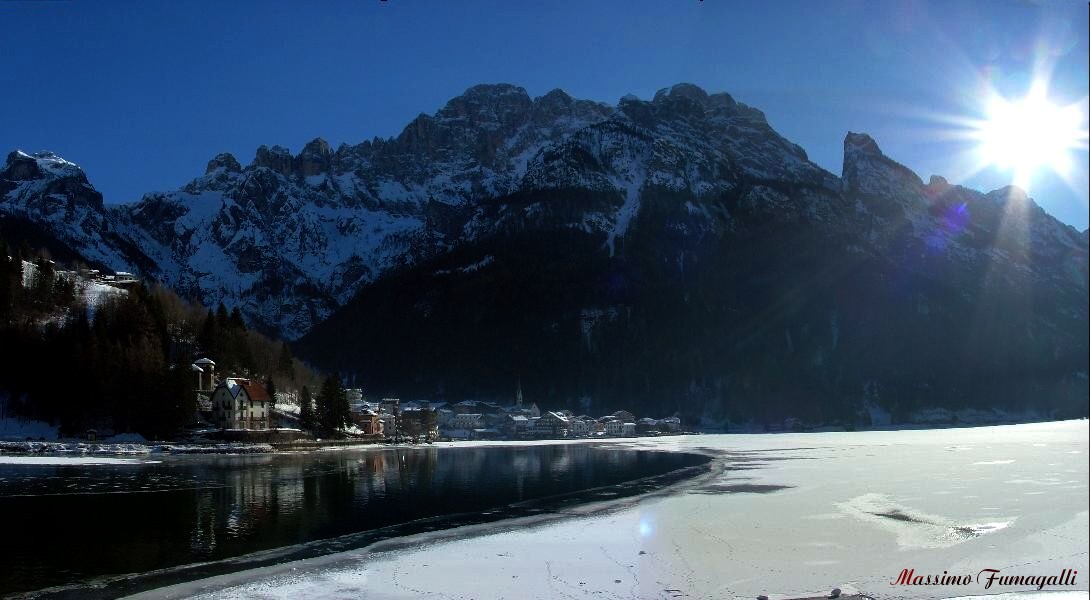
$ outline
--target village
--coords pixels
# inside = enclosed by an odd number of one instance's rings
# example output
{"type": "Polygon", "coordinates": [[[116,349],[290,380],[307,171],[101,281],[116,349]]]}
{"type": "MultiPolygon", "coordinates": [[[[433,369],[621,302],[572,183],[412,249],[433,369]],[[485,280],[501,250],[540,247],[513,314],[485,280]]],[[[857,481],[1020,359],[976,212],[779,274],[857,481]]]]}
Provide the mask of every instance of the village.
{"type": "MultiPolygon", "coordinates": [[[[569,410],[543,411],[534,403],[526,404],[519,384],[513,404],[505,406],[497,402],[466,400],[453,403],[422,400],[402,401],[397,398],[385,398],[375,401],[366,400],[362,388],[344,389],[344,399],[348,405],[351,424],[338,433],[349,439],[378,442],[387,441],[423,443],[460,440],[520,440],[652,436],[681,434],[682,430],[680,418],[676,416],[661,418],[637,418],[633,413],[623,410],[599,417],[575,414],[569,410]]],[[[273,399],[264,384],[247,378],[233,376],[217,378],[214,361],[205,357],[192,362],[190,368],[195,375],[198,412],[197,418],[202,425],[218,428],[223,436],[234,441],[267,440],[270,432],[278,432],[280,439],[301,439],[308,436],[301,428],[300,409],[294,394],[278,393],[273,399]]]]}

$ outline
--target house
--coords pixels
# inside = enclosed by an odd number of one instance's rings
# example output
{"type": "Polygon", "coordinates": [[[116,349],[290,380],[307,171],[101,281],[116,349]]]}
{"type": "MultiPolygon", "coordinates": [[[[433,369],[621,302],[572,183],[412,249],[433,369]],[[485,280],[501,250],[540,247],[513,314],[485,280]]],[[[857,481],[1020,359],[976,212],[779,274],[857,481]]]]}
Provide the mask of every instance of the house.
{"type": "Polygon", "coordinates": [[[471,439],[478,440],[495,440],[502,439],[502,434],[498,429],[492,428],[479,428],[472,431],[471,439]]]}
{"type": "Polygon", "coordinates": [[[604,425],[603,430],[606,436],[615,437],[621,437],[623,434],[623,422],[613,417],[604,418],[603,425],[604,425]]]}
{"type": "Polygon", "coordinates": [[[479,413],[464,413],[454,415],[449,424],[449,429],[466,430],[472,430],[484,427],[483,419],[483,415],[479,413]]]}
{"type": "Polygon", "coordinates": [[[400,400],[397,398],[383,398],[379,404],[379,412],[387,414],[396,415],[400,413],[400,400]]]}
{"type": "Polygon", "coordinates": [[[386,436],[395,436],[399,434],[398,427],[398,418],[395,414],[383,412],[379,412],[377,416],[381,424],[380,429],[381,433],[386,436]]]}
{"type": "Polygon", "coordinates": [[[623,422],[629,422],[636,423],[636,418],[633,413],[627,411],[621,410],[616,412],[610,415],[623,422]]]}
{"type": "Polygon", "coordinates": [[[531,421],[529,417],[521,414],[513,415],[507,414],[502,430],[506,436],[515,438],[528,436],[530,432],[531,421]]]}
{"type": "Polygon", "coordinates": [[[214,422],[220,427],[226,429],[238,429],[261,430],[267,429],[273,403],[264,386],[243,378],[227,378],[214,388],[211,399],[214,422]]]}
{"type": "Polygon", "coordinates": [[[591,432],[591,427],[587,420],[581,417],[574,417],[569,420],[569,435],[572,437],[587,437],[591,432]]]}
{"type": "Polygon", "coordinates": [[[367,435],[381,435],[383,432],[383,424],[377,412],[366,408],[358,411],[353,410],[350,414],[353,422],[367,435]]]}
{"type": "Polygon", "coordinates": [[[658,431],[658,421],[654,418],[640,418],[636,423],[636,431],[642,434],[654,431],[658,431]]]}
{"type": "Polygon", "coordinates": [[[621,435],[624,437],[631,437],[636,435],[636,424],[632,422],[622,422],[622,431],[621,435]]]}
{"type": "Polygon", "coordinates": [[[679,417],[673,416],[659,420],[659,427],[660,431],[675,433],[681,431],[681,421],[679,417]]]}
{"type": "Polygon", "coordinates": [[[537,437],[562,438],[568,437],[570,426],[568,418],[556,412],[547,412],[535,421],[533,434],[537,437]]]}

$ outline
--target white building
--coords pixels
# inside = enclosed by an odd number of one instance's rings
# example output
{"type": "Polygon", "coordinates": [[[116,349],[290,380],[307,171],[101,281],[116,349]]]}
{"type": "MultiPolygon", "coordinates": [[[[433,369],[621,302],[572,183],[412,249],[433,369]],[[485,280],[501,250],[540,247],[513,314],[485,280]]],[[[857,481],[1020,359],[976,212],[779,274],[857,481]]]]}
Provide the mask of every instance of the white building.
{"type": "Polygon", "coordinates": [[[483,420],[483,415],[478,413],[465,413],[463,414],[455,414],[450,421],[448,426],[452,429],[467,430],[472,430],[484,427],[483,420]]]}
{"type": "Polygon", "coordinates": [[[604,431],[607,436],[616,437],[622,437],[624,429],[622,421],[615,419],[611,419],[604,422],[604,431]]]}
{"type": "Polygon", "coordinates": [[[559,438],[563,438],[568,437],[570,425],[569,420],[567,417],[556,412],[548,412],[533,421],[533,433],[536,437],[559,438]]]}
{"type": "Polygon", "coordinates": [[[569,435],[572,437],[585,437],[590,434],[591,430],[590,424],[585,419],[577,417],[569,419],[569,435]]]}
{"type": "Polygon", "coordinates": [[[214,389],[211,400],[214,421],[222,428],[231,429],[263,430],[268,428],[269,417],[273,404],[264,386],[241,378],[227,378],[214,389]]]}

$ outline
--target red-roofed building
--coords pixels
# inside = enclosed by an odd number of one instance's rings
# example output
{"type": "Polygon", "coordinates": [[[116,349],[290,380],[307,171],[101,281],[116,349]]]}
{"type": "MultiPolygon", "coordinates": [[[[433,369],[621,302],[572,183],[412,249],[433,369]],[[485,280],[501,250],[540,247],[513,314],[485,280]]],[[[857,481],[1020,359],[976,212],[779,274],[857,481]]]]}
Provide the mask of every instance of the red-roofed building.
{"type": "Polygon", "coordinates": [[[229,429],[263,430],[269,428],[269,417],[273,403],[265,387],[259,383],[240,378],[227,378],[216,387],[212,394],[211,401],[214,421],[222,428],[229,429]]]}

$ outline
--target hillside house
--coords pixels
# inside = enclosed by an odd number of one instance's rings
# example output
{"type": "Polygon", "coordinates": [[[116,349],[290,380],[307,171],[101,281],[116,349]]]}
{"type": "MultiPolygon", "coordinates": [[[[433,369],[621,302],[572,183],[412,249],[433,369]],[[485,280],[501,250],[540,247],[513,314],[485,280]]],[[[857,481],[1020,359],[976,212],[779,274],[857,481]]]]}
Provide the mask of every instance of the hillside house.
{"type": "Polygon", "coordinates": [[[269,428],[269,418],[273,404],[264,386],[244,378],[227,378],[214,388],[211,398],[214,422],[221,428],[230,429],[264,430],[269,428]]]}

